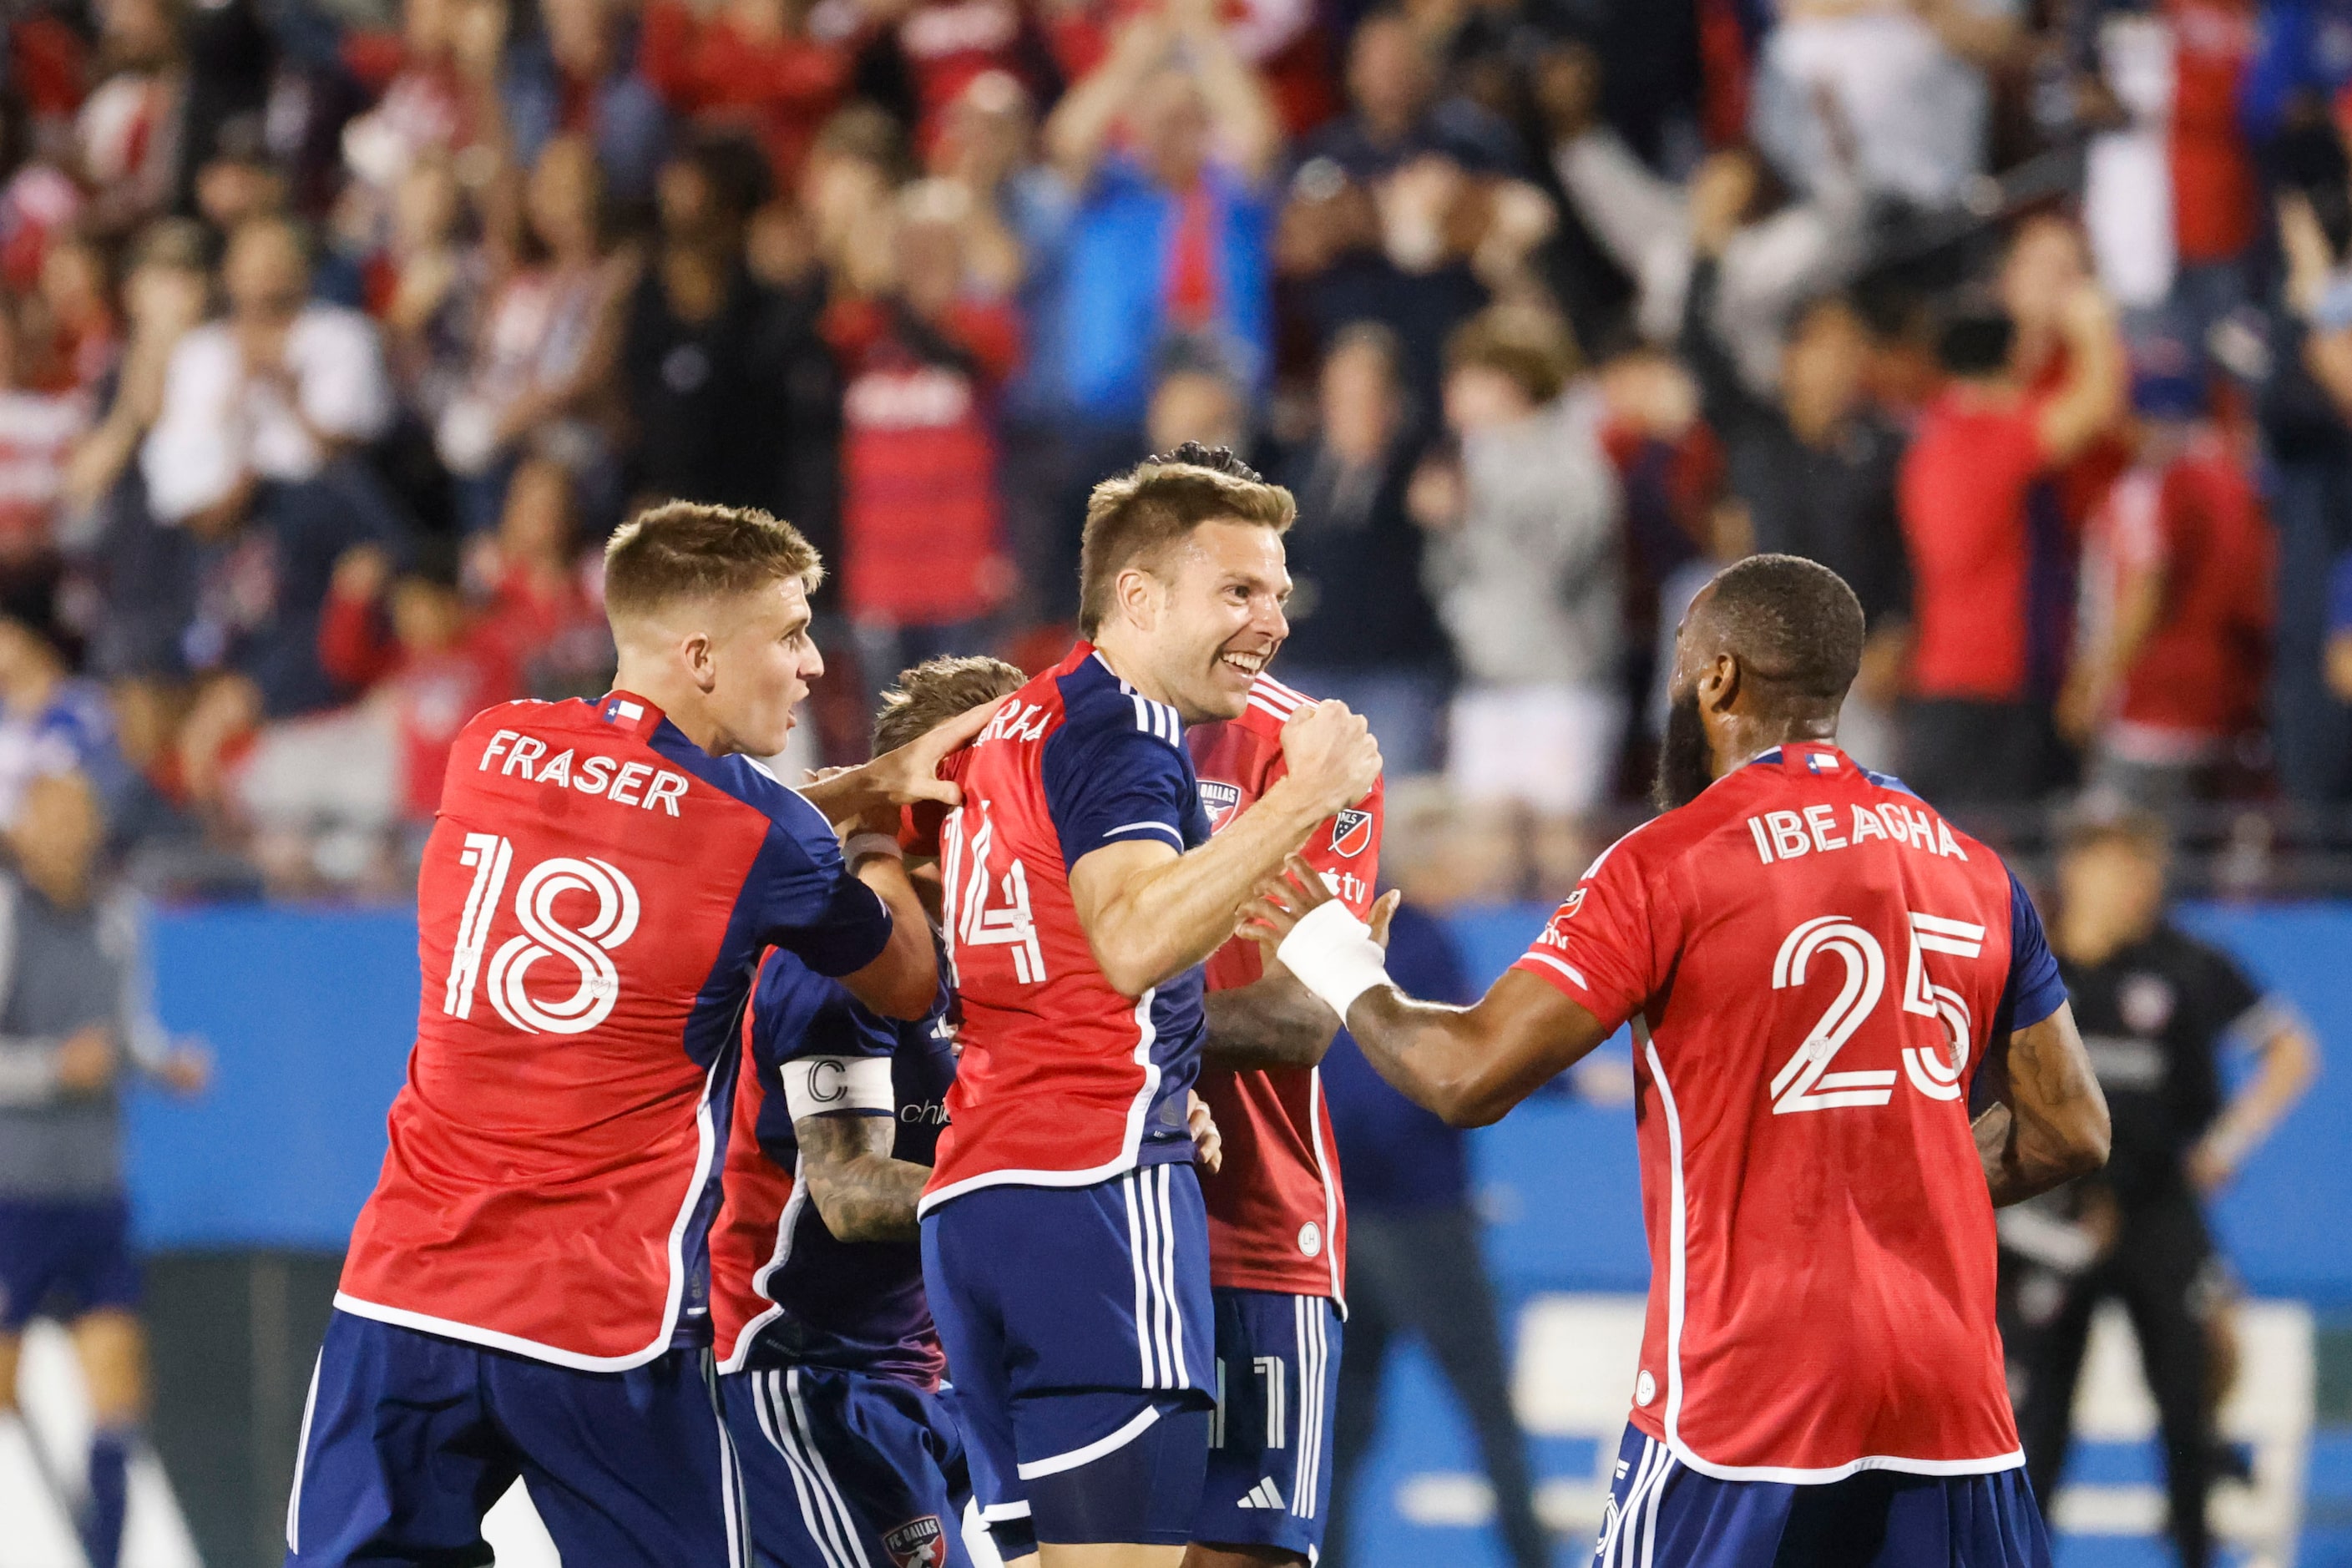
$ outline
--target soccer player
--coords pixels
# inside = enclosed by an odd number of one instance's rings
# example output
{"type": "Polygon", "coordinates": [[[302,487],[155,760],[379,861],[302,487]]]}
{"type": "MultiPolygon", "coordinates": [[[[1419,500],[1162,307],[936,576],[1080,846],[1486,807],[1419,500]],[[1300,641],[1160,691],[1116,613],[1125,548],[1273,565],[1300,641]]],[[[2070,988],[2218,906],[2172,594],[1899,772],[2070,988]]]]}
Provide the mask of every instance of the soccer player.
{"type": "Polygon", "coordinates": [[[964,799],[941,835],[949,935],[962,1015],[962,1057],[922,1215],[923,1267],[992,1526],[1029,1520],[1045,1568],[1144,1568],[1180,1562],[1201,1500],[1213,1388],[1206,1222],[1184,1122],[1204,1034],[1201,963],[1229,938],[1249,891],[1338,810],[1355,807],[1379,778],[1379,751],[1362,720],[1333,702],[1303,706],[1281,732],[1287,774],[1211,840],[1182,726],[1238,717],[1286,631],[1282,535],[1295,515],[1292,498],[1221,451],[1189,445],[1096,487],[1082,538],[1080,643],[1005,704],[958,763],[964,799]]]}
{"type": "Polygon", "coordinates": [[[1638,1131],[1654,1281],[1632,1412],[1596,1562],[1604,1564],[2048,1564],[2048,1542],[2024,1472],[1995,1329],[1995,1209],[2098,1167],[2106,1156],[2109,1121],[2033,907],[2000,859],[1892,779],[1862,771],[1833,744],[1838,709],[1859,664],[1864,615],[1842,578],[1796,557],[1763,554],[1727,567],[1696,597],[1679,631],[1656,818],[1603,852],[1520,962],[1468,1009],[1413,1002],[1390,985],[1361,923],[1300,867],[1269,883],[1257,920],[1293,973],[1340,1013],[1370,1062],[1403,1092],[1460,1125],[1490,1122],[1630,1020],[1635,1039],[1638,1131]],[[1971,1127],[1970,1088],[1993,1100],[1971,1127]]]}
{"type": "Polygon", "coordinates": [[[472,720],[457,741],[418,888],[423,997],[407,1082],[394,1104],[383,1173],[355,1229],[308,1405],[288,1525],[289,1564],[484,1563],[480,1518],[520,1474],[567,1561],[618,1565],[741,1564],[744,1550],[734,1468],[708,1392],[707,1238],[732,1108],[737,1023],[762,949],[777,946],[887,1017],[922,1018],[939,986],[934,942],[890,835],[866,830],[838,844],[835,826],[894,826],[897,801],[956,796],[935,768],[987,715],[796,793],[749,759],[779,751],[822,660],[810,639],[807,595],[822,574],[816,554],[795,531],[761,512],[672,502],[625,525],[606,551],[606,604],[620,654],[615,691],[596,701],[505,704],[472,720]]]}
{"type": "MultiPolygon", "coordinates": [[[[1207,1474],[1187,1568],[1242,1568],[1250,1563],[1309,1563],[1320,1549],[1328,1510],[1333,1407],[1342,1346],[1346,1225],[1343,1191],[1318,1065],[1337,1032],[1339,1017],[1279,969],[1267,973],[1256,943],[1237,935],[1210,958],[1206,971],[1209,1041],[1198,1084],[1223,1135],[1223,1168],[1202,1184],[1208,1221],[1217,1394],[1207,1474]]],[[[1239,719],[1192,727],[1185,735],[1213,834],[1228,829],[1283,776],[1282,728],[1311,699],[1261,675],[1239,719]]],[[[1302,857],[1381,937],[1387,910],[1374,913],[1384,790],[1373,792],[1311,832],[1302,857]]]]}

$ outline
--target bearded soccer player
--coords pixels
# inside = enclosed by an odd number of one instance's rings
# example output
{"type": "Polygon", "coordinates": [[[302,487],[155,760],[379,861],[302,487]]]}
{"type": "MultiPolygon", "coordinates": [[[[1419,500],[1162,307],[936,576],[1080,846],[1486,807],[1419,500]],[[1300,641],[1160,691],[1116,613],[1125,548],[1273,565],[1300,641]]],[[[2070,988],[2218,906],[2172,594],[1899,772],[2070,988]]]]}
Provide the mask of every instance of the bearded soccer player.
{"type": "Polygon", "coordinates": [[[961,1016],[961,1059],[921,1219],[924,1271],[991,1527],[1032,1529],[1045,1568],[1155,1568],[1181,1562],[1201,1497],[1214,1390],[1207,1226],[1184,1115],[1204,1039],[1202,963],[1228,939],[1250,890],[1337,812],[1360,802],[1379,779],[1379,752],[1362,720],[1333,702],[1303,707],[1282,729],[1287,774],[1212,840],[1183,726],[1238,717],[1286,630],[1282,534],[1295,515],[1292,499],[1221,451],[1188,446],[1096,488],[1082,540],[1081,643],[1002,707],[957,764],[965,797],[942,831],[945,906],[961,1016]]]}
{"type": "Polygon", "coordinates": [[[735,1467],[704,1381],[709,1339],[706,1236],[716,1205],[735,1079],[736,1027],[762,949],[776,946],[887,1017],[922,1018],[940,983],[933,940],[890,835],[898,802],[956,796],[936,766],[986,715],[798,793],[749,759],[781,751],[807,684],[822,673],[806,601],[821,565],[803,538],[762,512],[675,503],[646,513],[616,532],[606,554],[606,603],[620,655],[615,691],[596,701],[508,703],[472,720],[457,739],[418,886],[423,993],[417,1035],[379,1184],[357,1224],[310,1397],[288,1522],[289,1565],[486,1563],[480,1518],[520,1475],[566,1561],[654,1568],[744,1562],[735,1467]]]}
{"type": "MultiPolygon", "coordinates": [[[[1309,1563],[1321,1548],[1328,1509],[1332,1425],[1344,1320],[1345,1203],[1318,1064],[1337,1032],[1339,1017],[1277,967],[1268,969],[1256,944],[1237,935],[1210,958],[1206,972],[1210,1039],[1198,1086],[1223,1135],[1223,1168],[1202,1183],[1209,1226],[1218,1403],[1212,1424],[1208,1470],[1187,1568],[1240,1568],[1252,1563],[1309,1563]]],[[[1229,829],[1283,776],[1282,728],[1312,699],[1261,675],[1239,719],[1189,728],[1186,739],[1213,834],[1229,829]]],[[[1385,911],[1373,913],[1384,792],[1379,784],[1360,803],[1316,827],[1301,854],[1341,901],[1383,937],[1385,911]]]]}
{"type": "Polygon", "coordinates": [[[1526,956],[1467,1009],[1414,1002],[1389,984],[1364,927],[1300,868],[1269,884],[1259,918],[1286,966],[1343,1016],[1370,1061],[1403,1092],[1458,1125],[1490,1122],[1630,1020],[1636,1046],[1637,1125],[1654,1283],[1599,1563],[1993,1568],[2049,1563],[2049,1543],[2023,1468],[1995,1326],[1995,1209],[2099,1167],[2108,1150],[2108,1118],[2032,905],[2000,859],[1892,779],[1863,771],[1833,744],[1838,710],[1860,660],[1863,613],[1842,578],[1797,557],[1764,555],[1727,567],[1695,601],[1679,632],[1657,817],[1601,856],[1526,956]],[[1971,1089],[1988,1103],[1971,1124],[1971,1089]]]}

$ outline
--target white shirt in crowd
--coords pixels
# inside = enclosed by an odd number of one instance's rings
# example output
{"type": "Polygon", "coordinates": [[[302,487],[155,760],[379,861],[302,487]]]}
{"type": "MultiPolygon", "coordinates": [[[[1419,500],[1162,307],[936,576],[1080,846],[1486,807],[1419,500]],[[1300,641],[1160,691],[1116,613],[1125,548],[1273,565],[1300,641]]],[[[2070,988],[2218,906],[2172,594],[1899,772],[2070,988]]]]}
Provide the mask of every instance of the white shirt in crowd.
{"type": "Polygon", "coordinates": [[[167,370],[162,411],[142,448],[141,462],[152,510],[158,520],[173,524],[228,498],[243,477],[295,482],[318,476],[330,456],[311,430],[331,438],[368,441],[384,434],[394,415],[394,401],[375,327],[364,315],[343,308],[314,304],[306,306],[287,332],[285,354],[300,419],[275,379],[248,375],[236,335],[227,322],[212,322],[188,332],[174,349],[167,370]]]}

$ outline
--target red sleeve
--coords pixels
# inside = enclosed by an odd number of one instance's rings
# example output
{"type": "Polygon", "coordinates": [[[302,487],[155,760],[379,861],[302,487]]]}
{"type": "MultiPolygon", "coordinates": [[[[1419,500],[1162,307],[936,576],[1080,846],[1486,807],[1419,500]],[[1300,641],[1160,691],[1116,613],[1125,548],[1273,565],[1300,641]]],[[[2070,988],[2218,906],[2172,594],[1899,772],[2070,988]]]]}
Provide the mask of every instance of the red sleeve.
{"type": "Polygon", "coordinates": [[[755,78],[763,95],[773,103],[823,102],[839,92],[848,80],[849,57],[833,46],[793,37],[763,49],[743,62],[747,74],[755,78]]]}
{"type": "Polygon", "coordinates": [[[698,105],[691,62],[696,24],[690,10],[677,0],[653,0],[645,7],[639,54],[640,69],[655,90],[673,110],[690,111],[698,105]]]}
{"type": "Polygon", "coordinates": [[[1637,855],[1622,839],[1596,862],[1513,968],[1543,978],[1612,1028],[1640,1012],[1657,989],[1648,883],[1637,855]]]}
{"type": "Polygon", "coordinates": [[[365,689],[392,672],[399,661],[399,652],[383,629],[375,605],[371,601],[331,592],[321,610],[318,647],[321,665],[330,678],[346,688],[365,689]]]}
{"type": "MultiPolygon", "coordinates": [[[[1312,831],[1301,854],[1333,886],[1338,895],[1360,919],[1367,919],[1377,891],[1378,862],[1384,825],[1384,781],[1376,783],[1371,792],[1355,807],[1341,811],[1312,831]]],[[[1287,770],[1279,761],[1266,780],[1269,784],[1287,770]]]]}
{"type": "Polygon", "coordinates": [[[968,303],[956,306],[947,324],[950,336],[975,359],[983,376],[992,383],[1000,383],[1008,378],[1020,363],[1022,349],[1019,316],[1008,302],[990,303],[968,303]]]}

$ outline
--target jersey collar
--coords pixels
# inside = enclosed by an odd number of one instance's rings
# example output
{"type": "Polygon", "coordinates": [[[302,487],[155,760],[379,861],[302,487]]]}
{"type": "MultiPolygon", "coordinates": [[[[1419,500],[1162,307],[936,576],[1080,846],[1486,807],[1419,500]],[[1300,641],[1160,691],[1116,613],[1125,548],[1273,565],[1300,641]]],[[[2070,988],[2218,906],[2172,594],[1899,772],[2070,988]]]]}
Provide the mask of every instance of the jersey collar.
{"type": "Polygon", "coordinates": [[[664,722],[666,714],[650,700],[624,689],[616,689],[597,701],[599,716],[608,723],[636,740],[645,742],[664,722]]]}
{"type": "Polygon", "coordinates": [[[1742,766],[1776,765],[1793,776],[1837,776],[1843,774],[1859,774],[1860,771],[1842,749],[1830,742],[1808,741],[1779,744],[1756,755],[1742,766]]]}

